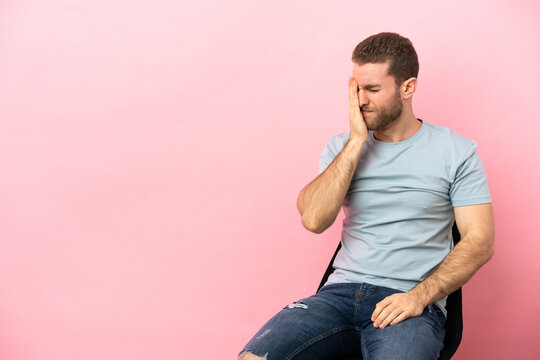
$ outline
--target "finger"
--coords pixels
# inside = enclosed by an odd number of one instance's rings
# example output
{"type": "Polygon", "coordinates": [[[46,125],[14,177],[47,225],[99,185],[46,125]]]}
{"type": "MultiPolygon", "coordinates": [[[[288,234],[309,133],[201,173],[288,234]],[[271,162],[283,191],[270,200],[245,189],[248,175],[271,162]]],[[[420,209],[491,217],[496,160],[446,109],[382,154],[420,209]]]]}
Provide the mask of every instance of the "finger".
{"type": "Polygon", "coordinates": [[[357,84],[354,78],[351,77],[349,80],[349,93],[350,107],[355,109],[358,108],[359,110],[359,106],[358,95],[356,90],[357,88],[357,84]]]}
{"type": "Polygon", "coordinates": [[[381,323],[379,327],[380,328],[382,329],[386,327],[387,325],[391,323],[399,316],[404,312],[403,309],[398,307],[399,308],[394,309],[381,323]]]}
{"type": "Polygon", "coordinates": [[[375,318],[374,323],[374,327],[380,327],[384,321],[395,309],[396,308],[392,307],[390,305],[386,307],[380,312],[380,313],[378,317],[375,318]]]}
{"type": "Polygon", "coordinates": [[[409,315],[405,312],[403,312],[399,315],[393,320],[390,323],[391,326],[395,325],[399,323],[408,318],[409,318],[409,315]]]}
{"type": "MultiPolygon", "coordinates": [[[[385,307],[375,319],[374,323],[374,327],[380,327],[387,318],[397,309],[398,309],[398,306],[390,304],[385,307]]],[[[387,321],[387,325],[392,319],[393,321],[393,316],[391,319],[387,321]]]]}
{"type": "Polygon", "coordinates": [[[378,318],[380,314],[386,306],[392,303],[392,300],[388,297],[387,297],[378,303],[376,305],[374,312],[372,313],[371,320],[374,321],[378,318]]]}

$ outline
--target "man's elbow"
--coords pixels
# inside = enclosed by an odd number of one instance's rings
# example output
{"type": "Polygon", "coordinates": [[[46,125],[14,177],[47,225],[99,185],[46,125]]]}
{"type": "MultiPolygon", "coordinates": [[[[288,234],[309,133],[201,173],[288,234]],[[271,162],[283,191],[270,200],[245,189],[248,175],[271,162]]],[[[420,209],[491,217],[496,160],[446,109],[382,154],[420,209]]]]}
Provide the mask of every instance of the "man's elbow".
{"type": "Polygon", "coordinates": [[[484,260],[482,265],[488,262],[493,257],[494,253],[494,240],[493,236],[490,236],[489,239],[486,240],[486,244],[482,252],[482,253],[484,260]]]}
{"type": "Polygon", "coordinates": [[[327,229],[327,227],[321,226],[321,224],[315,221],[314,221],[306,216],[302,216],[302,224],[305,228],[311,232],[318,234],[319,234],[323,232],[327,229]]]}
{"type": "Polygon", "coordinates": [[[492,240],[491,244],[488,249],[487,254],[487,258],[486,263],[490,260],[491,260],[494,254],[494,247],[493,242],[492,240]]]}

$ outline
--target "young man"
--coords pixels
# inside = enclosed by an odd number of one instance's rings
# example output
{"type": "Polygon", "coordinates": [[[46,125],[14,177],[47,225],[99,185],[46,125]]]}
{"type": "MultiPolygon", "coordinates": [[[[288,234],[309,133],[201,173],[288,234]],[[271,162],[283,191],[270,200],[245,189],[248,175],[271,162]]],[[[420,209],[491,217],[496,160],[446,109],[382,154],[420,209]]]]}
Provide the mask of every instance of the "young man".
{"type": "Polygon", "coordinates": [[[335,270],[318,293],[286,306],[266,323],[239,353],[239,359],[296,360],[339,359],[363,355],[364,359],[436,359],[443,346],[446,297],[467,282],[479,268],[489,260],[493,253],[494,230],[491,203],[484,167],[476,151],[476,143],[448,129],[416,118],[412,108],[412,97],[417,86],[418,60],[411,41],[394,33],[381,33],[369,37],[357,45],[352,55],[353,69],[349,82],[349,102],[350,132],[334,135],[321,154],[319,175],[300,192],[297,203],[303,226],[315,233],[321,233],[332,225],[342,207],[346,216],[343,223],[342,246],[333,264],[335,270]],[[451,229],[455,218],[462,240],[453,248],[451,229]]]}

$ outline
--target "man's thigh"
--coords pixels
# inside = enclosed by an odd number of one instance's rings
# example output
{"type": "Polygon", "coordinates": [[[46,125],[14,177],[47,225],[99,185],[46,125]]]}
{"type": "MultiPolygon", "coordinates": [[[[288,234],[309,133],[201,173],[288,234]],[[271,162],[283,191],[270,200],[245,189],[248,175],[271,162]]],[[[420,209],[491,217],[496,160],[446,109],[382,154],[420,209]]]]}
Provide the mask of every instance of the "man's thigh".
{"type": "Polygon", "coordinates": [[[242,350],[239,355],[245,351],[249,351],[268,360],[323,360],[354,356],[361,353],[361,342],[358,329],[354,327],[355,285],[345,284],[322,289],[316,294],[289,304],[267,321],[242,350]]]}
{"type": "Polygon", "coordinates": [[[362,345],[362,351],[364,355],[364,359],[375,360],[382,359],[419,360],[438,359],[440,351],[443,347],[445,317],[441,309],[434,305],[430,305],[424,309],[423,313],[419,316],[409,318],[395,325],[387,326],[384,329],[376,328],[371,324],[364,329],[362,345]]]}

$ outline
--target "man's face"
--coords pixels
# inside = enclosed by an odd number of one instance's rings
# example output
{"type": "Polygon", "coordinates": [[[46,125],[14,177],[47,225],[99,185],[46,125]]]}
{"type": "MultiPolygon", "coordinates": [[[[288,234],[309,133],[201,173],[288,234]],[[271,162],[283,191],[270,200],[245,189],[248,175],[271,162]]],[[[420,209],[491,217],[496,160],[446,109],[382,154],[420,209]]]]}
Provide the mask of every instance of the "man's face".
{"type": "Polygon", "coordinates": [[[386,128],[394,122],[402,114],[403,105],[398,87],[396,85],[393,76],[387,74],[389,63],[388,61],[384,63],[368,63],[361,65],[353,62],[353,76],[359,86],[358,95],[360,108],[366,125],[369,130],[381,130],[386,128]]]}

